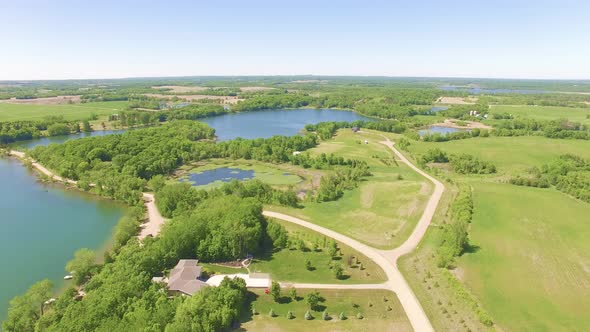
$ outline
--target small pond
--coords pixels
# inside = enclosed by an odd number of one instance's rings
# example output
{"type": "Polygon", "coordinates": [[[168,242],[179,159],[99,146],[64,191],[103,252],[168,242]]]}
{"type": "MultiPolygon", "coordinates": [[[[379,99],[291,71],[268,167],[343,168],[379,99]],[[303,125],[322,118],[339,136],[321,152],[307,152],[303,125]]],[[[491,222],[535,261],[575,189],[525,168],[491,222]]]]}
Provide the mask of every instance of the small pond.
{"type": "Polygon", "coordinates": [[[449,109],[449,107],[443,106],[433,106],[429,111],[431,112],[429,113],[434,113],[449,109]]]}
{"type": "Polygon", "coordinates": [[[246,180],[254,178],[254,170],[246,170],[235,168],[221,167],[223,168],[218,168],[204,171],[197,173],[189,173],[188,176],[180,179],[181,182],[188,182],[193,184],[193,186],[201,186],[206,185],[212,183],[216,181],[226,182],[230,182],[232,180],[246,180]]]}
{"type": "Polygon", "coordinates": [[[462,129],[449,127],[441,126],[431,126],[429,127],[418,131],[418,132],[420,136],[430,135],[438,133],[438,134],[445,135],[449,133],[464,131],[469,130],[467,129],[462,129]]]}

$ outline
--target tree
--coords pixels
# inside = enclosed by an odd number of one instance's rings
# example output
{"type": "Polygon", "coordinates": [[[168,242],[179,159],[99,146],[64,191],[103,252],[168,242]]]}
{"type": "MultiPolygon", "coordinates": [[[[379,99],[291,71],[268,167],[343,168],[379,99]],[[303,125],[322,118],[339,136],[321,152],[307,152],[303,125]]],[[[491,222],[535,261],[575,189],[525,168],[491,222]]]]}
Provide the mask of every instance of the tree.
{"type": "Polygon", "coordinates": [[[362,314],[360,313],[361,312],[357,313],[357,319],[363,319],[364,318],[362,314]]]}
{"type": "Polygon", "coordinates": [[[328,255],[333,258],[334,257],[335,257],[338,251],[338,247],[336,241],[333,240],[329,242],[328,249],[328,255]]]}
{"type": "Polygon", "coordinates": [[[327,313],[327,310],[324,310],[322,314],[322,319],[326,321],[329,320],[330,320],[331,316],[330,318],[328,311],[327,313]]]}
{"type": "Polygon", "coordinates": [[[321,301],[321,297],[318,291],[314,291],[309,293],[308,293],[306,297],[306,302],[310,307],[312,309],[316,308],[320,301],[321,301]]]}
{"type": "Polygon", "coordinates": [[[306,265],[306,269],[309,271],[312,271],[313,269],[313,268],[312,264],[310,260],[306,260],[305,265],[306,265]]]}
{"type": "Polygon", "coordinates": [[[334,275],[336,279],[340,279],[343,277],[344,271],[344,270],[341,264],[334,264],[333,268],[332,268],[334,275]]]}
{"type": "Polygon", "coordinates": [[[91,132],[92,130],[91,126],[88,120],[84,120],[83,122],[83,126],[82,131],[85,132],[91,132]]]}
{"type": "Polygon", "coordinates": [[[86,248],[82,248],[76,252],[73,259],[69,261],[66,265],[66,271],[73,273],[73,278],[74,282],[78,285],[83,284],[95,271],[97,266],[96,261],[96,256],[95,252],[91,250],[86,248]]]}
{"type": "Polygon", "coordinates": [[[269,312],[269,317],[275,317],[276,315],[276,314],[272,308],[271,308],[269,312]]]}
{"type": "Polygon", "coordinates": [[[281,288],[279,283],[275,281],[272,281],[270,291],[271,296],[272,296],[274,301],[277,302],[278,302],[281,296],[281,288]]]}
{"type": "Polygon", "coordinates": [[[293,287],[292,287],[289,292],[289,295],[292,300],[295,301],[297,300],[297,290],[293,287]]]}
{"type": "Polygon", "coordinates": [[[310,310],[306,311],[304,318],[307,320],[312,320],[313,318],[313,317],[310,311],[308,311],[310,310]]]}
{"type": "Polygon", "coordinates": [[[44,311],[43,308],[45,302],[50,298],[53,286],[51,282],[47,279],[36,283],[30,287],[28,291],[23,295],[14,297],[10,302],[7,319],[1,324],[4,331],[9,332],[34,331],[37,320],[42,316],[44,311]]]}
{"type": "Polygon", "coordinates": [[[287,314],[287,319],[293,319],[294,317],[294,313],[293,315],[292,311],[289,310],[287,314]]]}
{"type": "Polygon", "coordinates": [[[346,320],[347,318],[346,314],[343,312],[341,312],[339,316],[339,320],[346,320]]]}

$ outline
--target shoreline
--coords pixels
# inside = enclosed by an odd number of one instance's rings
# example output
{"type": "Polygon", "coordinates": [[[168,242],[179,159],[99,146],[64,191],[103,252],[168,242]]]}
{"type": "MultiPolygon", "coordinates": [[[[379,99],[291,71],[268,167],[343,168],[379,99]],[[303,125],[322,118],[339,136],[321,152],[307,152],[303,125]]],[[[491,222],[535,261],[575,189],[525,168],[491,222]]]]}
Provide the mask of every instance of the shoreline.
{"type": "MultiPolygon", "coordinates": [[[[137,237],[141,240],[148,236],[154,237],[158,235],[161,229],[161,227],[167,220],[160,214],[155,202],[155,196],[151,193],[143,192],[142,196],[146,210],[146,217],[145,222],[140,225],[137,237]]],[[[40,164],[36,161],[30,158],[27,158],[24,152],[13,150],[6,150],[9,157],[14,157],[22,162],[30,161],[33,168],[40,172],[52,180],[59,182],[65,185],[70,185],[77,186],[77,181],[60,177],[40,164]]],[[[93,187],[94,183],[89,185],[93,187]]]]}

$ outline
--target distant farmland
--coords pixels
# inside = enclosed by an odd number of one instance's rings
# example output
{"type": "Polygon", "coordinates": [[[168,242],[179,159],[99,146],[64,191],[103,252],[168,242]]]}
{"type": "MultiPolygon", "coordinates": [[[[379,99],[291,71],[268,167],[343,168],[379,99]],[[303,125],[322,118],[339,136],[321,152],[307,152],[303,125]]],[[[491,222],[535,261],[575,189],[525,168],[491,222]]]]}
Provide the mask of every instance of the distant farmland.
{"type": "Polygon", "coordinates": [[[48,116],[62,116],[67,120],[80,120],[88,118],[93,114],[100,116],[104,116],[112,114],[124,109],[128,106],[126,101],[116,101],[114,102],[98,102],[78,104],[44,105],[20,104],[0,103],[0,121],[29,120],[40,120],[48,116]]]}

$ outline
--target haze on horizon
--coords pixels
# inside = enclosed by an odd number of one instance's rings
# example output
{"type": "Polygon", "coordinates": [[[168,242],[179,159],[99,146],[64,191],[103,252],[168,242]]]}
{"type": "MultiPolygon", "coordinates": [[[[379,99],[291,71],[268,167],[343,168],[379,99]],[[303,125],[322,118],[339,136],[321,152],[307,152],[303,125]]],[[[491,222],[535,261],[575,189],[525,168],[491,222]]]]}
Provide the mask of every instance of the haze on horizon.
{"type": "Polygon", "coordinates": [[[558,79],[590,79],[590,21],[586,18],[590,10],[590,1],[505,1],[484,2],[472,1],[340,1],[336,7],[333,3],[304,0],[295,2],[267,1],[225,1],[221,3],[206,1],[99,1],[92,2],[34,0],[0,2],[0,37],[4,44],[0,56],[0,80],[103,78],[226,75],[312,75],[523,78],[558,79]]]}

